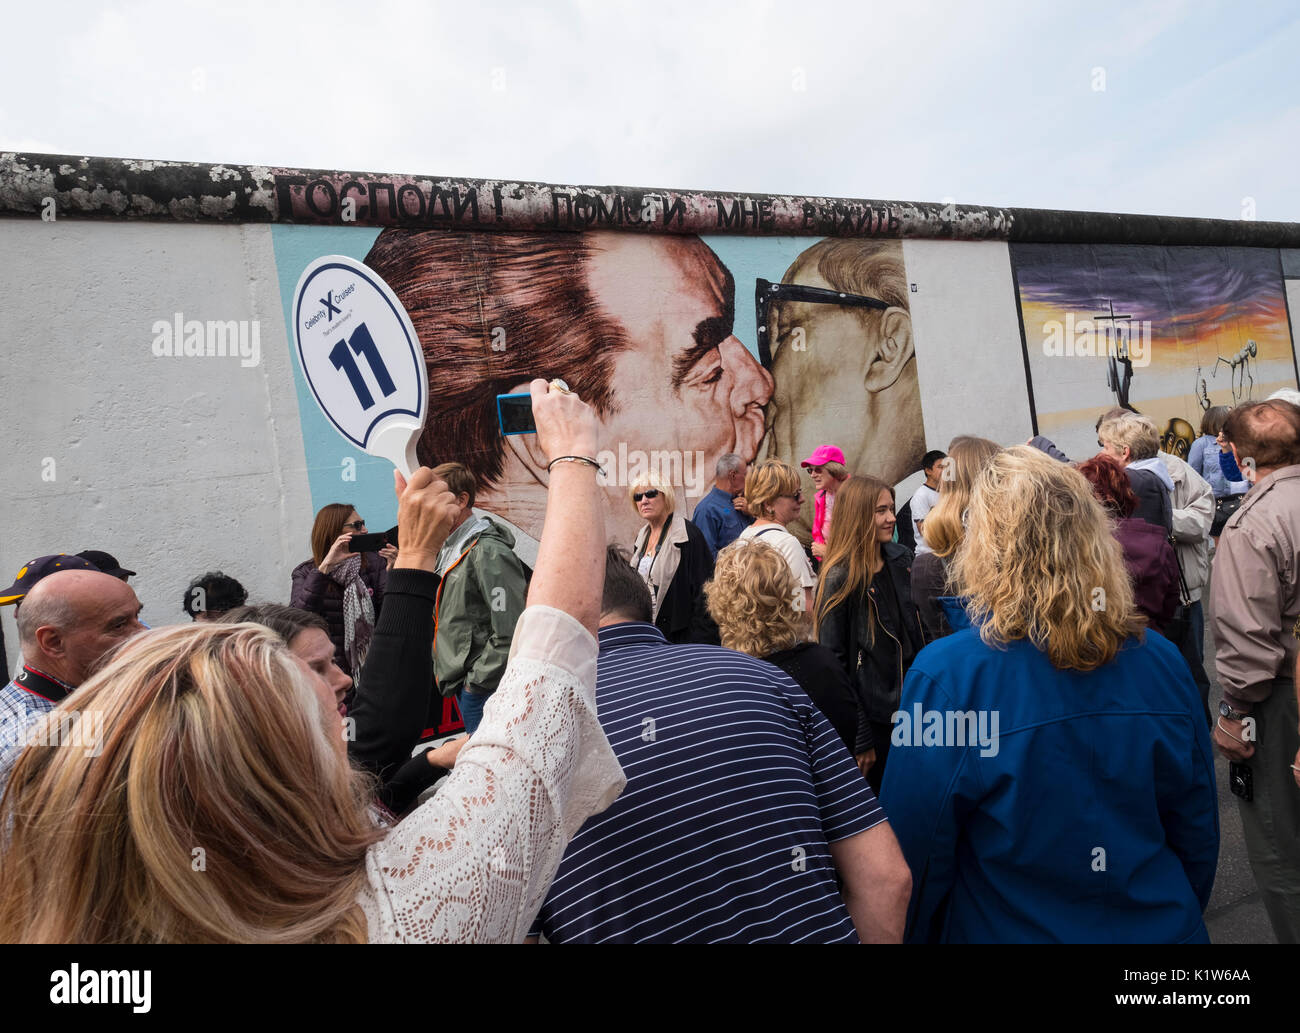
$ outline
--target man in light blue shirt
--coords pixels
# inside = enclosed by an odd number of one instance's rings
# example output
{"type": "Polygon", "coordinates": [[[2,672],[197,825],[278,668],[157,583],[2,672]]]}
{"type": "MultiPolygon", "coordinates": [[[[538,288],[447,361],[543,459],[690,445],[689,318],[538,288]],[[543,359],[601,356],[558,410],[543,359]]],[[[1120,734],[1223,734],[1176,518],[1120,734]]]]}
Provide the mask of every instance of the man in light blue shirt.
{"type": "Polygon", "coordinates": [[[691,518],[703,535],[715,558],[718,552],[737,538],[754,519],[745,511],[743,493],[748,464],[742,457],[733,453],[723,454],[717,462],[715,485],[697,504],[691,518]]]}

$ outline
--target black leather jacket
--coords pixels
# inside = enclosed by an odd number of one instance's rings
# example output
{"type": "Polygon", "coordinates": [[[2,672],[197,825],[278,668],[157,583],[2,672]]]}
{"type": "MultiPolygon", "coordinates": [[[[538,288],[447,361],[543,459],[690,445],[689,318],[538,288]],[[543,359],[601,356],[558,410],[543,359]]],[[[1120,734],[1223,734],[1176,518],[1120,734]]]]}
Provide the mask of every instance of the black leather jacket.
{"type": "MultiPolygon", "coordinates": [[[[878,723],[889,723],[899,706],[902,682],[911,663],[925,642],[912,598],[910,579],[912,553],[902,545],[890,542],[883,545],[884,567],[875,577],[890,576],[899,607],[900,618],[895,627],[885,619],[867,593],[839,605],[821,618],[818,640],[833,651],[844,665],[859,694],[869,720],[878,723]],[[869,657],[868,619],[874,622],[877,642],[882,634],[894,642],[898,653],[898,679],[895,685],[884,685],[869,657]]],[[[844,582],[846,571],[838,566],[825,571],[822,591],[827,598],[844,582]]]]}

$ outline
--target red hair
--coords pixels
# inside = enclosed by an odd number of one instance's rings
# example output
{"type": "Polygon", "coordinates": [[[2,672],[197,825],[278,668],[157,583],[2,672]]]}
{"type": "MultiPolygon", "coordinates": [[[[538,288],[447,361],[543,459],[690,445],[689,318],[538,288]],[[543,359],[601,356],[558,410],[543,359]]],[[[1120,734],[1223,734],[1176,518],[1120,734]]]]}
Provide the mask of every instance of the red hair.
{"type": "Polygon", "coordinates": [[[1092,485],[1094,496],[1111,514],[1123,518],[1130,517],[1137,507],[1138,501],[1124,468],[1116,459],[1107,453],[1100,453],[1091,459],[1079,464],[1077,469],[1092,485]]]}

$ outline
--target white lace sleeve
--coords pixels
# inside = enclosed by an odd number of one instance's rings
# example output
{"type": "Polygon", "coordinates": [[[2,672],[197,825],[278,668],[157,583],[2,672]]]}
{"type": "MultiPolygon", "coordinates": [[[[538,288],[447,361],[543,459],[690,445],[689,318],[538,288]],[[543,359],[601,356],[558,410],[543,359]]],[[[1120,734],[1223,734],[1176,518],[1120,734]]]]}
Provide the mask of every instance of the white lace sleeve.
{"type": "Polygon", "coordinates": [[[595,698],[597,644],[593,636],[568,614],[548,607],[527,607],[516,626],[509,663],[497,691],[488,701],[482,723],[438,792],[367,852],[367,888],[361,896],[372,942],[520,942],[538,912],[569,840],[589,816],[608,807],[626,784],[623,772],[597,720],[595,698]]]}

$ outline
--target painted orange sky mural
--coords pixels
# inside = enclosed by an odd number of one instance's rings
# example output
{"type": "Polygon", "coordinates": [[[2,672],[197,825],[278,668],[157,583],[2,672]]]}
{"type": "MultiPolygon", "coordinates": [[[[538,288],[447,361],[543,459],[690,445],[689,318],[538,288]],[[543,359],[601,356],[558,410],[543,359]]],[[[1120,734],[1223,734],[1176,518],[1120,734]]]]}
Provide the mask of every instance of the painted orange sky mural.
{"type": "Polygon", "coordinates": [[[1198,428],[1204,408],[1262,398],[1279,387],[1296,387],[1296,370],[1278,251],[1269,249],[1096,245],[1029,245],[1011,245],[1039,431],[1090,455],[1096,444],[1092,427],[1099,412],[1123,402],[1152,417],[1163,431],[1176,419],[1198,428]]]}

